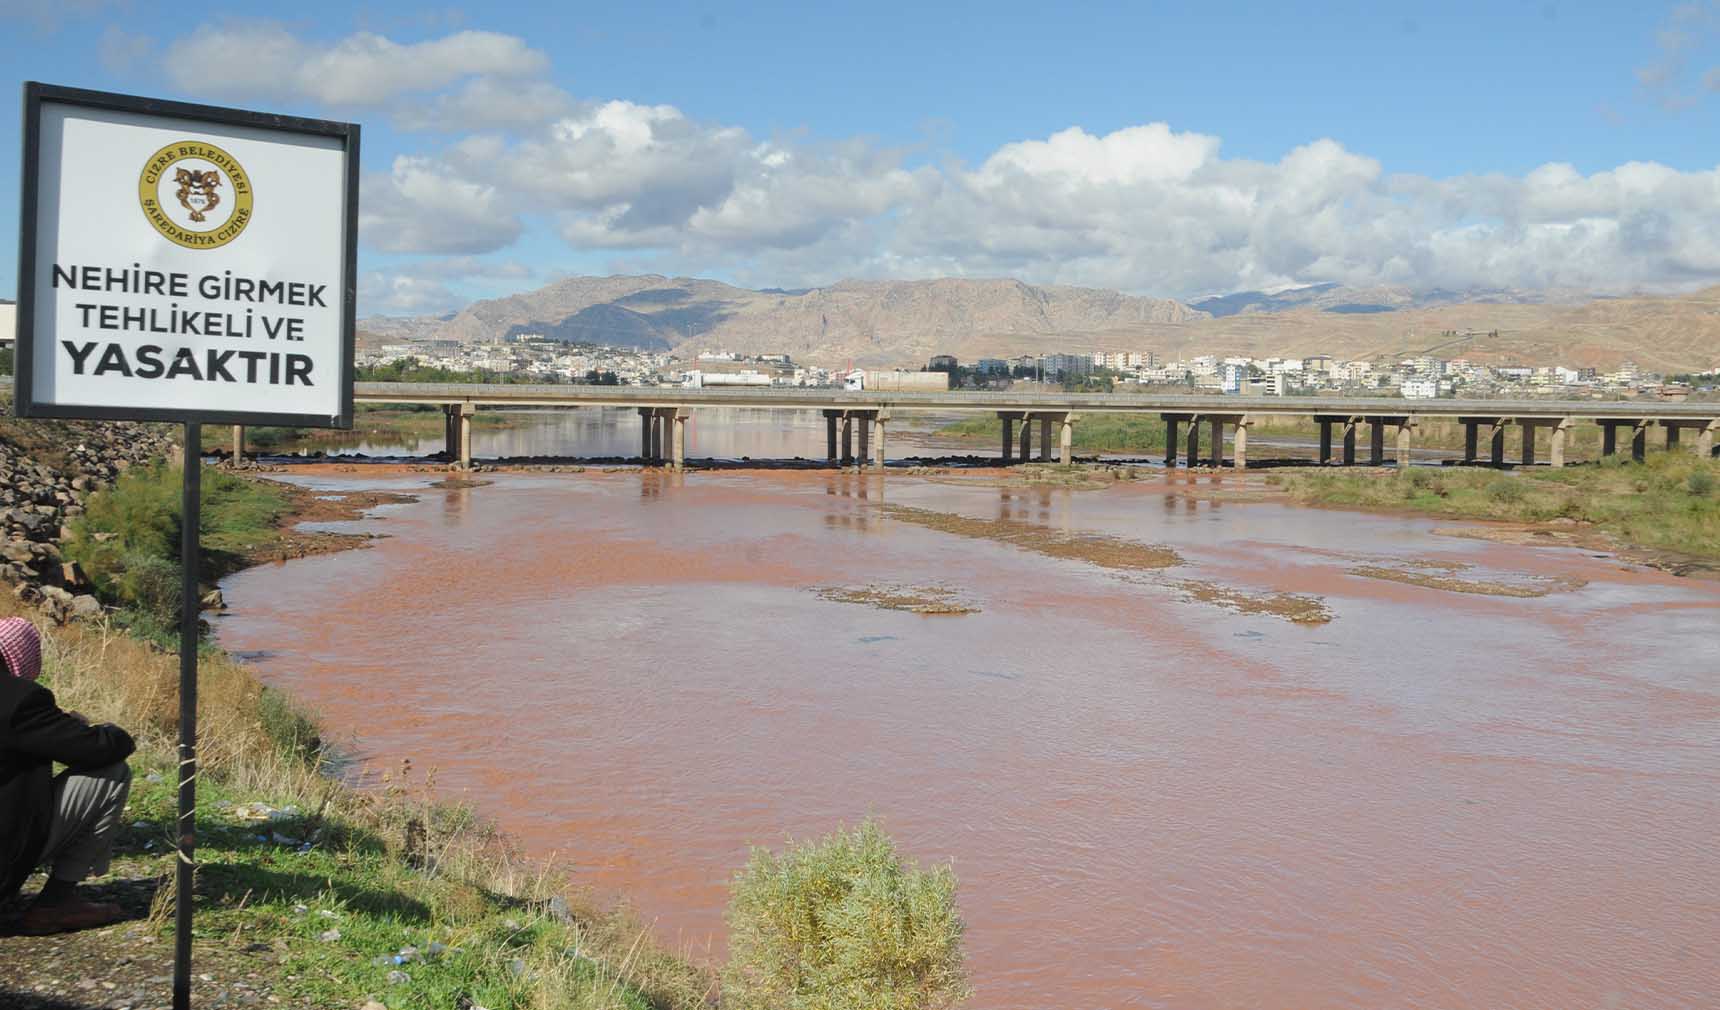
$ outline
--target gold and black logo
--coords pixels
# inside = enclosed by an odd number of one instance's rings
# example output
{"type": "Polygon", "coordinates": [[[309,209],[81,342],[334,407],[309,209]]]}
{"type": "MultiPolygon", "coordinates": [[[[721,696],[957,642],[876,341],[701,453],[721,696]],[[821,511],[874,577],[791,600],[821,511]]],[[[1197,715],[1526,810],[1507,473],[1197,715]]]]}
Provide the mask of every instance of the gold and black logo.
{"type": "Polygon", "coordinates": [[[178,245],[192,249],[218,248],[235,240],[249,223],[253,210],[253,193],[249,176],[240,164],[225,150],[203,141],[180,141],[161,148],[146,163],[139,177],[139,203],[150,224],[161,234],[178,245]]]}

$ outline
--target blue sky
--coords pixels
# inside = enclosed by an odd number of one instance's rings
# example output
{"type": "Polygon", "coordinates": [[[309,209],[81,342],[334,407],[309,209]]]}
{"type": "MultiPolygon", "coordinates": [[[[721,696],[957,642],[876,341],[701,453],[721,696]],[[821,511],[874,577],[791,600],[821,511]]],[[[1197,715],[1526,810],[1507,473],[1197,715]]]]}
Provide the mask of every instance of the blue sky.
{"type": "MultiPolygon", "coordinates": [[[[1720,279],[1720,130],[1720,6],[1494,2],[1490,4],[801,4],[656,4],[422,9],[413,5],[301,3],[284,19],[275,6],[229,4],[201,20],[153,4],[0,0],[0,56],[15,78],[347,119],[365,124],[364,312],[442,311],[475,297],[534,287],[562,273],[657,272],[708,276],[754,286],[823,284],[843,277],[1011,276],[1172,296],[1327,280],[1358,284],[1668,289],[1720,279]]],[[[0,225],[16,229],[16,158],[0,159],[0,225]]],[[[17,101],[0,103],[0,139],[17,144],[17,101]]],[[[13,296],[16,252],[0,249],[0,296],[13,296]]]]}

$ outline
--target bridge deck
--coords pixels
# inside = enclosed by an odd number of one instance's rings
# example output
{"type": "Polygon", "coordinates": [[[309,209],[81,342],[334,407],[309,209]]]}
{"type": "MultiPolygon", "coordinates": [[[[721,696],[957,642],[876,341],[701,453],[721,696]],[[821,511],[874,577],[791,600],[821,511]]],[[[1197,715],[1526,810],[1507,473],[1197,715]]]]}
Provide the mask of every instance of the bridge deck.
{"type": "Polygon", "coordinates": [[[1340,415],[1356,417],[1393,417],[1408,414],[1425,417],[1713,420],[1720,417],[1720,404],[1656,401],[1614,401],[1490,400],[1157,395],[1046,392],[1036,393],[973,391],[921,392],[854,392],[842,390],[769,387],[712,388],[408,383],[357,382],[354,399],[360,403],[470,404],[477,406],[733,407],[799,409],[924,411],[1134,413],[1292,415],[1340,415]]]}

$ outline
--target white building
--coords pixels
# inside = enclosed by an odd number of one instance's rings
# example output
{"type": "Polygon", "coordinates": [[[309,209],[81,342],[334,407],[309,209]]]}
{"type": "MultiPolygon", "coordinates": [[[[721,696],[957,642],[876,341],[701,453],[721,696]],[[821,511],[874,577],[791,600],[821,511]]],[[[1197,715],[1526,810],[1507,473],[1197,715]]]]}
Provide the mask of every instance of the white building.
{"type": "Polygon", "coordinates": [[[1411,378],[1401,381],[1399,388],[1400,394],[1406,399],[1433,399],[1439,395],[1439,381],[1432,378],[1411,378]]]}

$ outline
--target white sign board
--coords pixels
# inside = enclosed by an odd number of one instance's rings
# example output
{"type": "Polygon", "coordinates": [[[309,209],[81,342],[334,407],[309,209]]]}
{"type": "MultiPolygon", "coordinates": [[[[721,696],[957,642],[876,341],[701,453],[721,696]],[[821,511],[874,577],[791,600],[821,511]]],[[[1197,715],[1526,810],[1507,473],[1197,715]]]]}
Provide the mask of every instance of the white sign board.
{"type": "Polygon", "coordinates": [[[21,224],[16,411],[23,416],[122,418],[224,423],[349,427],[351,422],[359,127],[27,84],[25,90],[25,156],[21,224]]]}

